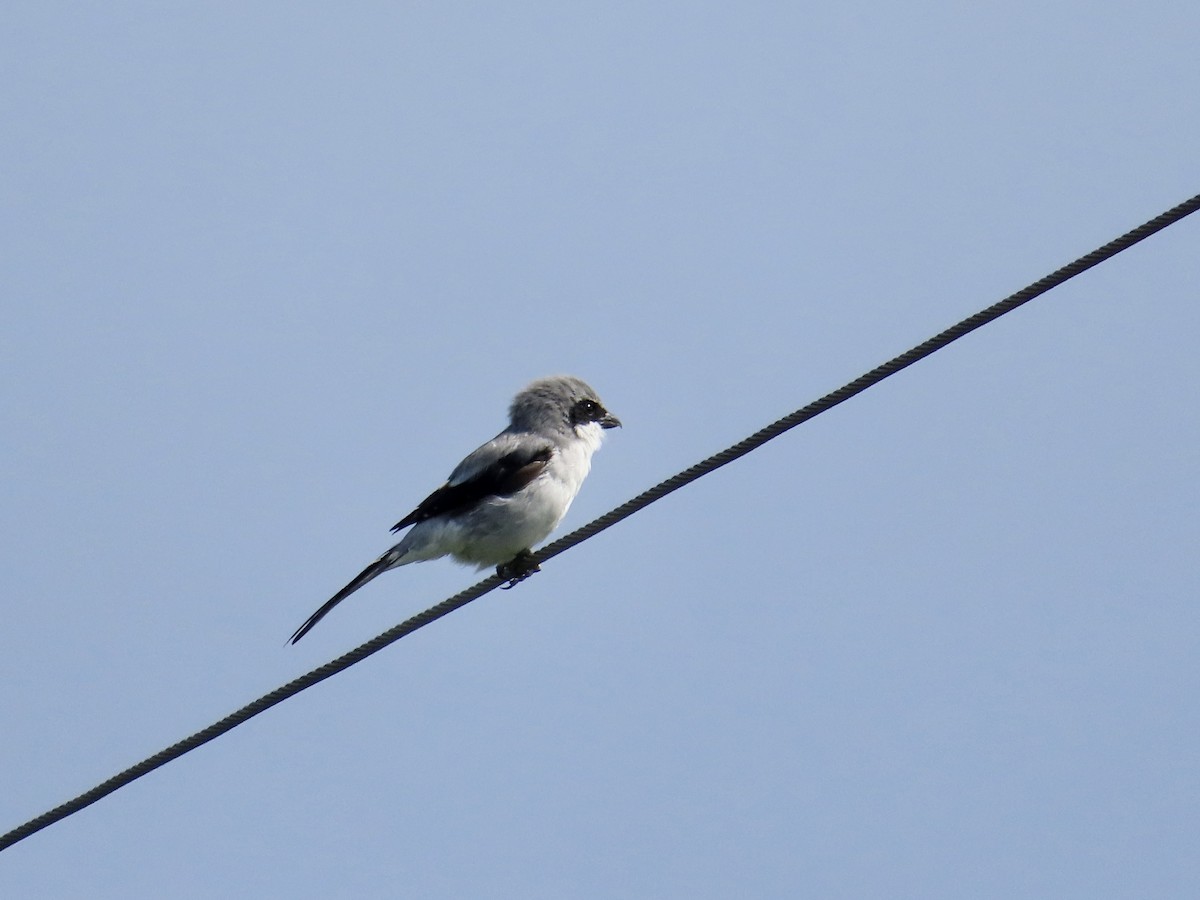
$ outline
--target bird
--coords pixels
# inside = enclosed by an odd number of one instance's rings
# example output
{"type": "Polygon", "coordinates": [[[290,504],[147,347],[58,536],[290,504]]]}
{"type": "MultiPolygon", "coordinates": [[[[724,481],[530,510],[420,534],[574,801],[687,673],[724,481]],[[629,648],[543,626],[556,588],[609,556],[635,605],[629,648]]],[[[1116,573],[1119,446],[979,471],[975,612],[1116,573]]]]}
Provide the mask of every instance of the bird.
{"type": "Polygon", "coordinates": [[[293,646],[337,605],[386,570],[409,564],[449,556],[458,562],[483,568],[497,566],[497,574],[509,579],[509,588],[538,570],[530,549],[547,537],[562,520],[590,470],[592,456],[600,446],[604,430],[622,426],[620,421],[605,408],[595,390],[575,376],[561,375],[537,379],[516,394],[508,410],[509,426],[464,458],[453,470],[448,479],[391,529],[394,534],[408,528],[406,535],[315,611],[291,636],[293,646]]]}

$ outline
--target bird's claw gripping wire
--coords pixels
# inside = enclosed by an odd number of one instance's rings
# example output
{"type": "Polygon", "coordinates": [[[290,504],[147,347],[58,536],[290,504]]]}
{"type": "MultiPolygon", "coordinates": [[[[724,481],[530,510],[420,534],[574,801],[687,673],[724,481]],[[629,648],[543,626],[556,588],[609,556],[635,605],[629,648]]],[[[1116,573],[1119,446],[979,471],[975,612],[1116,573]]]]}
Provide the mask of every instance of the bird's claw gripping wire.
{"type": "Polygon", "coordinates": [[[502,585],[501,589],[507,590],[512,588],[532,575],[540,571],[540,567],[530,551],[524,550],[508,562],[497,566],[497,575],[508,580],[506,585],[502,585]]]}

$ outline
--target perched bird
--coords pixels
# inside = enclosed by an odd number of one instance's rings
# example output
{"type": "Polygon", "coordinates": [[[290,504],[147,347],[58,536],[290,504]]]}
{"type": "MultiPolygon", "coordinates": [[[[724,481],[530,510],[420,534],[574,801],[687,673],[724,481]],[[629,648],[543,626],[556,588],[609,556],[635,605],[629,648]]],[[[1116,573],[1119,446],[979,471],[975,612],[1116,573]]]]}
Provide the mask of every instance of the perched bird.
{"type": "Polygon", "coordinates": [[[590,470],[591,457],[601,444],[602,430],[620,426],[619,420],[605,409],[595,391],[583,381],[571,376],[557,376],[536,380],[516,395],[509,409],[510,426],[462,460],[446,482],[392,528],[393,533],[412,526],[406,536],[325,603],[292,635],[291,644],[297,642],[340,602],[387,569],[446,556],[482,568],[495,565],[498,573],[517,582],[537,570],[530,557],[531,547],[545,539],[564,516],[590,470]]]}

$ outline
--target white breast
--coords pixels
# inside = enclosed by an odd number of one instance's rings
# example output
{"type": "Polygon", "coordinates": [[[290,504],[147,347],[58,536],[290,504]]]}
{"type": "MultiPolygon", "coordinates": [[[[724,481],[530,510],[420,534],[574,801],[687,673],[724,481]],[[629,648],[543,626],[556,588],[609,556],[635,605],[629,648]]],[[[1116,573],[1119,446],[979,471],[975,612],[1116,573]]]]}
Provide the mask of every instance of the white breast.
{"type": "Polygon", "coordinates": [[[497,565],[510,560],[520,551],[530,549],[543,542],[564,517],[589,472],[592,455],[600,445],[602,429],[595,422],[575,428],[579,439],[557,447],[545,469],[530,483],[513,495],[491,500],[450,528],[455,532],[446,551],[462,562],[485,566],[497,565]]]}

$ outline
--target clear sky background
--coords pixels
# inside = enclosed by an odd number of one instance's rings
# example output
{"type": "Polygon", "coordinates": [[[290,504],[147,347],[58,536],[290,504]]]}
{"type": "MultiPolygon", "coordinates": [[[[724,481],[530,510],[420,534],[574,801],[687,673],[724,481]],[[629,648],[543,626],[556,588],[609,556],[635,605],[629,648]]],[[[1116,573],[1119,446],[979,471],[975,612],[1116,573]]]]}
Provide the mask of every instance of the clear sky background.
{"type": "MultiPolygon", "coordinates": [[[[563,528],[571,528],[1200,191],[1200,11],[1194,1],[939,3],[59,3],[7,2],[0,37],[2,538],[5,625],[0,631],[0,831],[20,824],[477,580],[446,561],[389,573],[343,605],[296,648],[284,642],[312,610],[390,544],[387,528],[437,485],[460,457],[503,427],[510,395],[535,376],[568,371],[589,380],[627,427],[611,434],[563,528]]],[[[1200,217],[1194,217],[565,555],[517,590],[494,593],[0,855],[0,896],[10,898],[248,897],[1193,897],[1200,875],[1200,523],[1200,217]]]]}

